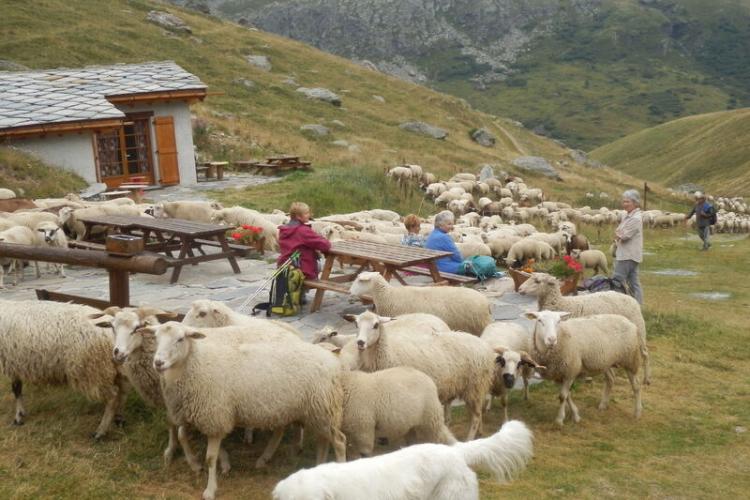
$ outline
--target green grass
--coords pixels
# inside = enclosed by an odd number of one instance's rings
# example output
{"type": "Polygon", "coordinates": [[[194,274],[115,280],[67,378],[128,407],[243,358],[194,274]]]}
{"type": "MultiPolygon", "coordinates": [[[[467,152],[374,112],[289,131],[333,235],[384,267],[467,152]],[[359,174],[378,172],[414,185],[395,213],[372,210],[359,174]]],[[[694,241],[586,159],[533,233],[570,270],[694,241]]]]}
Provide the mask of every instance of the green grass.
{"type": "Polygon", "coordinates": [[[12,148],[0,146],[0,186],[13,190],[18,197],[37,198],[61,196],[71,192],[76,192],[86,186],[86,182],[77,175],[58,168],[50,167],[31,155],[12,148]]]}
{"type": "MultiPolygon", "coordinates": [[[[513,484],[501,486],[480,474],[482,499],[559,497],[564,498],[619,498],[662,497],[693,498],[743,497],[750,485],[750,436],[735,432],[737,425],[747,428],[750,421],[750,378],[750,345],[746,340],[746,312],[750,297],[750,271],[743,263],[750,248],[750,239],[733,235],[716,235],[711,252],[700,252],[698,238],[682,230],[646,230],[645,248],[648,253],[641,273],[646,299],[645,307],[654,382],[644,389],[644,413],[640,422],[632,419],[632,400],[625,377],[618,376],[610,408],[602,413],[596,409],[602,381],[576,383],[573,394],[584,420],[558,429],[553,422],[557,407],[557,386],[548,383],[532,386],[529,401],[523,401],[518,391],[511,392],[510,415],[525,421],[535,432],[535,457],[529,467],[513,484]],[[689,296],[701,291],[726,291],[733,295],[726,301],[710,302],[689,296]],[[699,272],[695,277],[659,276],[648,271],[674,267],[699,272]]],[[[195,498],[205,486],[205,475],[194,476],[180,457],[166,470],[161,465],[161,452],[167,441],[163,412],[147,409],[134,394],[128,399],[125,429],[116,429],[102,443],[92,443],[88,435],[96,427],[102,408],[64,388],[26,387],[27,424],[20,428],[12,427],[12,397],[7,390],[0,397],[0,459],[0,497],[17,499],[46,498],[195,498]]],[[[242,444],[239,432],[225,440],[234,467],[229,476],[220,478],[220,498],[267,498],[275,483],[295,470],[314,465],[313,445],[308,443],[301,457],[291,453],[291,432],[266,470],[256,471],[251,467],[265,444],[265,437],[249,447],[242,444]]],[[[455,409],[452,430],[462,437],[468,424],[464,410],[455,409]]],[[[485,419],[486,432],[500,426],[497,406],[485,419]]],[[[595,241],[597,232],[584,226],[583,231],[595,241]]],[[[7,379],[0,379],[0,386],[9,387],[7,379]]]]}
{"type": "Polygon", "coordinates": [[[716,194],[729,195],[750,195],[750,157],[747,153],[747,133],[750,128],[750,108],[688,117],[677,120],[652,128],[640,131],[592,151],[591,156],[613,167],[638,177],[672,186],[688,182],[695,183],[716,194]]]}

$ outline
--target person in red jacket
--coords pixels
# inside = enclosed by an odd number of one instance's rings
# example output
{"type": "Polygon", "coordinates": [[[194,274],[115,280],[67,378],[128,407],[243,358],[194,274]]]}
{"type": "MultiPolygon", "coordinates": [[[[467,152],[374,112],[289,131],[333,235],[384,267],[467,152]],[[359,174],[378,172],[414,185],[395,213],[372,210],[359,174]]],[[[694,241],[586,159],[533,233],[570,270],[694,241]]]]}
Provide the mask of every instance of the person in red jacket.
{"type": "Polygon", "coordinates": [[[277,265],[284,263],[296,249],[300,252],[298,266],[307,279],[317,279],[318,269],[317,252],[327,252],[331,245],[329,241],[317,233],[308,225],[311,215],[310,206],[301,202],[293,202],[290,207],[290,222],[279,227],[279,237],[280,255],[277,261],[277,265]]]}

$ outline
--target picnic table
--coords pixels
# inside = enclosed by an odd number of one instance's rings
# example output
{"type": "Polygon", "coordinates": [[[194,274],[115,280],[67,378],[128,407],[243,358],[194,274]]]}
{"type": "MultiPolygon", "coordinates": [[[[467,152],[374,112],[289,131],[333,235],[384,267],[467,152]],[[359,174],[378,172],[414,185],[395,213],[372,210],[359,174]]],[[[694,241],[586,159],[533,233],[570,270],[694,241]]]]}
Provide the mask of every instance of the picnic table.
{"type": "Polygon", "coordinates": [[[107,226],[125,234],[139,233],[143,236],[146,252],[165,253],[168,257],[167,261],[174,269],[169,283],[176,283],[183,266],[189,264],[196,265],[201,262],[222,259],[228,260],[235,274],[241,273],[235,257],[241,250],[228,243],[225,234],[228,228],[220,225],[203,223],[179,219],[156,219],[134,216],[110,216],[87,217],[78,219],[87,227],[84,240],[89,241],[92,226],[107,226]],[[221,248],[220,252],[208,254],[203,250],[203,245],[221,248]],[[173,251],[180,251],[177,257],[173,256],[173,251]],[[202,255],[195,255],[194,250],[198,251],[202,255]]]}
{"type": "Polygon", "coordinates": [[[340,293],[350,293],[346,283],[354,280],[359,273],[371,269],[382,274],[387,281],[394,277],[403,285],[407,285],[401,273],[419,271],[415,274],[423,274],[431,277],[434,285],[455,284],[476,281],[470,277],[441,273],[437,267],[437,259],[451,255],[451,252],[425,249],[421,248],[353,240],[333,242],[330,250],[326,255],[325,263],[319,279],[315,280],[305,280],[305,287],[317,289],[311,308],[311,312],[317,311],[321,306],[325,291],[334,291],[340,293]],[[353,273],[331,276],[334,262],[339,256],[354,259],[358,266],[353,273]]]}
{"type": "Polygon", "coordinates": [[[274,173],[281,170],[295,170],[299,169],[308,170],[311,168],[311,163],[307,161],[301,161],[299,156],[287,155],[276,156],[268,157],[265,162],[260,162],[248,160],[241,160],[233,162],[234,165],[241,168],[250,168],[253,174],[261,174],[274,173]]]}
{"type": "Polygon", "coordinates": [[[205,180],[213,179],[215,176],[216,180],[223,180],[224,172],[224,168],[230,163],[225,161],[212,161],[210,162],[206,162],[199,164],[196,168],[196,173],[203,173],[205,180]]]}

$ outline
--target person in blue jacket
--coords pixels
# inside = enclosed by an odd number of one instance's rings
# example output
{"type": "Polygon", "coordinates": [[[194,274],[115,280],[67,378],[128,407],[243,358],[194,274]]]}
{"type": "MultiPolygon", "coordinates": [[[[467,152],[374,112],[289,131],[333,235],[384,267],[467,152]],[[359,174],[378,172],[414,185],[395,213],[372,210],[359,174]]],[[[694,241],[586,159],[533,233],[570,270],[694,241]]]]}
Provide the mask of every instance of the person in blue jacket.
{"type": "Polygon", "coordinates": [[[440,272],[445,272],[457,274],[464,274],[463,257],[452,239],[448,233],[453,229],[454,221],[454,216],[452,212],[446,210],[439,213],[435,216],[434,229],[429,235],[425,243],[425,248],[430,249],[444,251],[450,251],[452,255],[441,258],[437,260],[437,266],[440,272]]]}

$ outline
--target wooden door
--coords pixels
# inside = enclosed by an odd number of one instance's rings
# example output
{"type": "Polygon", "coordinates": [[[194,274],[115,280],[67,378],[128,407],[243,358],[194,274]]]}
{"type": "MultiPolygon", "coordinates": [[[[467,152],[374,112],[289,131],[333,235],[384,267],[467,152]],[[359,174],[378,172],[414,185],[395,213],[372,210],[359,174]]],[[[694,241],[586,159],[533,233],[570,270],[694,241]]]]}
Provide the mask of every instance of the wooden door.
{"type": "Polygon", "coordinates": [[[165,185],[177,184],[180,180],[173,117],[169,116],[162,116],[160,117],[155,117],[153,121],[155,131],[160,177],[160,184],[165,185]]]}

